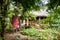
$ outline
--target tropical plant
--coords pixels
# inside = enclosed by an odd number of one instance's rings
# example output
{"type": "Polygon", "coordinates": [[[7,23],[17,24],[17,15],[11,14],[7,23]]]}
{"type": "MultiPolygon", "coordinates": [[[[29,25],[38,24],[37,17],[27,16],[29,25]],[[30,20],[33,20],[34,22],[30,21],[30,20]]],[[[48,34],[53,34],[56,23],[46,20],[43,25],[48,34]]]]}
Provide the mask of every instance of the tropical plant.
{"type": "Polygon", "coordinates": [[[33,27],[28,29],[23,28],[22,27],[21,32],[23,35],[27,35],[29,40],[33,40],[31,39],[36,40],[58,40],[57,36],[58,32],[56,30],[52,29],[45,29],[44,31],[40,32],[39,31],[39,30],[33,27]]]}

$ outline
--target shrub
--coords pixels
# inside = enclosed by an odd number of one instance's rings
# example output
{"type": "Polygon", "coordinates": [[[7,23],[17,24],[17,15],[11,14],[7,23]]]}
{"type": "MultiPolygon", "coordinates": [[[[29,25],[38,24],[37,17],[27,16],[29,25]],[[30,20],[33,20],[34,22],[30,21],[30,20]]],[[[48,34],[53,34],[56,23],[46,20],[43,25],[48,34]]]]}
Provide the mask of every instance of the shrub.
{"type": "Polygon", "coordinates": [[[57,36],[55,35],[59,33],[55,30],[49,29],[47,29],[43,30],[45,31],[39,32],[38,29],[36,29],[32,27],[32,28],[27,29],[23,28],[22,27],[21,32],[23,35],[27,35],[29,40],[33,40],[31,39],[36,40],[58,40],[57,36]]]}
{"type": "Polygon", "coordinates": [[[22,28],[21,31],[22,34],[31,36],[35,36],[39,35],[38,32],[39,34],[38,30],[32,27],[33,28],[27,28],[29,29],[22,28]]]}
{"type": "Polygon", "coordinates": [[[20,35],[16,35],[14,40],[19,40],[20,39],[20,35]]]}
{"type": "Polygon", "coordinates": [[[9,32],[12,31],[13,27],[11,23],[9,26],[8,24],[5,28],[5,32],[9,32]]]}

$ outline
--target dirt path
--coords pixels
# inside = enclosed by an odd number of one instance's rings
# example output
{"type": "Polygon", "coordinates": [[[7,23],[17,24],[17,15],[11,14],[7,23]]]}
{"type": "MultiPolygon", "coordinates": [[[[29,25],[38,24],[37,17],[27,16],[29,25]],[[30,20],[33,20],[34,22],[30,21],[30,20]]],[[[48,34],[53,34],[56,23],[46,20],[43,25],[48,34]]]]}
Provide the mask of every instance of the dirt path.
{"type": "Polygon", "coordinates": [[[19,40],[27,40],[27,36],[25,35],[23,35],[19,32],[15,32],[17,33],[5,33],[4,36],[5,40],[15,40],[15,38],[18,34],[20,36],[19,40]]]}

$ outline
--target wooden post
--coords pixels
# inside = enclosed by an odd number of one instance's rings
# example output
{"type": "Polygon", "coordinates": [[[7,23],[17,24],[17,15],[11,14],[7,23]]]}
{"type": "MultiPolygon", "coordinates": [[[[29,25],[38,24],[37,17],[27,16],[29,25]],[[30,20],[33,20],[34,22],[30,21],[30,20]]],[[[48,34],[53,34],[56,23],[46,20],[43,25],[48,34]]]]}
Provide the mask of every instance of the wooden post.
{"type": "Polygon", "coordinates": [[[39,18],[39,25],[40,23],[40,16],[39,18]]]}
{"type": "Polygon", "coordinates": [[[29,21],[27,17],[27,19],[27,27],[29,25],[28,23],[29,21]]]}

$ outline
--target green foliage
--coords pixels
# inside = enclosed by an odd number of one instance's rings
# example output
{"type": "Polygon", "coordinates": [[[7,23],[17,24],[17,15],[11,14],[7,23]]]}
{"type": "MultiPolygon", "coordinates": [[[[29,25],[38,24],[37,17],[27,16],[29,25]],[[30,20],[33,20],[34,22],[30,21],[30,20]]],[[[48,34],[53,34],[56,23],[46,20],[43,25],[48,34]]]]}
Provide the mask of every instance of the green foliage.
{"type": "Polygon", "coordinates": [[[16,3],[16,5],[20,3],[22,4],[23,8],[23,12],[29,11],[33,9],[38,10],[40,10],[40,6],[42,3],[42,1],[40,0],[14,0],[16,3]]]}
{"type": "Polygon", "coordinates": [[[5,32],[9,32],[13,29],[12,25],[9,26],[8,24],[5,29],[5,32]]]}
{"type": "Polygon", "coordinates": [[[48,8],[50,9],[54,9],[55,8],[56,9],[58,5],[59,7],[60,4],[60,0],[55,1],[57,0],[47,0],[49,1],[48,4],[48,8]]]}
{"type": "Polygon", "coordinates": [[[38,30],[32,27],[32,28],[25,29],[24,27],[21,32],[21,33],[25,35],[36,36],[37,36],[39,32],[38,31],[38,30]]]}
{"type": "Polygon", "coordinates": [[[29,16],[29,20],[35,20],[36,18],[36,16],[32,13],[30,13],[29,16]]]}
{"type": "Polygon", "coordinates": [[[31,40],[31,36],[33,40],[58,40],[58,39],[56,35],[57,34],[59,33],[55,30],[50,29],[46,29],[43,31],[39,32],[39,30],[32,27],[32,28],[27,29],[23,28],[22,28],[21,32],[23,35],[27,35],[29,40],[31,40]]]}
{"type": "MultiPolygon", "coordinates": [[[[47,18],[42,20],[41,22],[44,24],[49,23],[49,24],[48,28],[54,28],[58,30],[60,27],[60,15],[59,17],[60,13],[60,6],[58,6],[57,9],[56,9],[52,12],[49,13],[50,15],[49,14],[47,18]]],[[[45,29],[45,24],[44,27],[45,29]]],[[[47,26],[46,25],[46,27],[47,27],[47,26]]]]}
{"type": "Polygon", "coordinates": [[[40,39],[43,40],[52,40],[56,39],[57,40],[57,36],[53,36],[58,33],[57,32],[57,31],[51,29],[47,29],[42,32],[40,32],[40,39]]]}
{"type": "Polygon", "coordinates": [[[10,6],[7,12],[8,16],[7,14],[8,17],[12,17],[13,14],[15,14],[15,16],[18,16],[18,14],[21,14],[23,9],[22,5],[20,3],[16,6],[15,7],[15,2],[12,1],[9,5],[10,6]]]}
{"type": "Polygon", "coordinates": [[[60,6],[57,6],[57,9],[54,11],[59,14],[60,14],[60,6]]]}
{"type": "Polygon", "coordinates": [[[2,40],[2,37],[0,37],[0,40],[2,40]]]}
{"type": "Polygon", "coordinates": [[[2,8],[2,10],[1,10],[1,15],[3,16],[1,17],[1,27],[2,27],[2,33],[1,33],[4,38],[4,30],[5,30],[6,24],[5,23],[7,23],[5,22],[5,18],[11,15],[12,16],[12,14],[16,14],[17,15],[17,13],[20,13],[19,10],[20,7],[18,7],[19,4],[22,4],[22,7],[23,7],[23,13],[34,8],[35,7],[36,0],[1,0],[1,2],[0,2],[0,8],[2,8]],[[16,9],[13,10],[11,11],[11,10],[9,10],[9,5],[12,6],[10,5],[11,2],[16,2],[13,4],[14,6],[13,8],[16,8],[16,9]],[[18,8],[16,8],[17,6],[18,8]],[[8,14],[11,13],[11,14],[8,14]],[[18,10],[17,9],[18,9],[18,10]]]}
{"type": "Polygon", "coordinates": [[[19,40],[20,39],[20,35],[16,35],[14,40],[19,40]]]}
{"type": "Polygon", "coordinates": [[[25,13],[21,15],[21,19],[25,19],[25,21],[28,17],[29,20],[35,20],[36,16],[33,14],[29,12],[31,11],[26,11],[25,13]]]}
{"type": "Polygon", "coordinates": [[[35,6],[36,0],[13,0],[16,2],[21,3],[24,9],[24,11],[26,11],[34,7],[35,6]]]}

